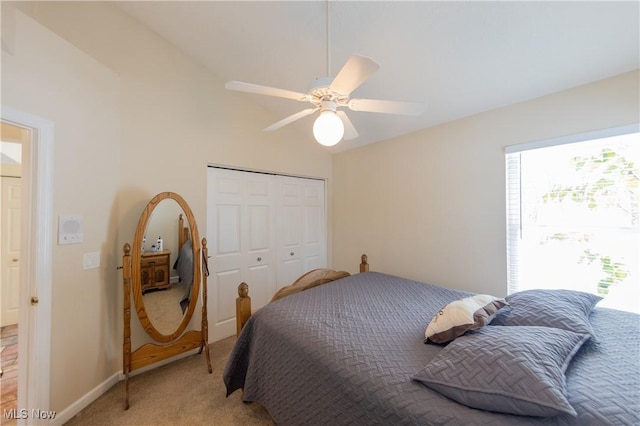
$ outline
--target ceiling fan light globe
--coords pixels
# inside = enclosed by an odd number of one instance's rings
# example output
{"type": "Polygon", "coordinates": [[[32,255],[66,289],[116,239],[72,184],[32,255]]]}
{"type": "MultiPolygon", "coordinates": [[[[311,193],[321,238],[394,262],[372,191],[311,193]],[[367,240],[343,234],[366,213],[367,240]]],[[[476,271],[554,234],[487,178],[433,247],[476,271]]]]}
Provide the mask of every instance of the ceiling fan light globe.
{"type": "Polygon", "coordinates": [[[317,142],[325,146],[333,146],[340,142],[344,134],[344,124],[336,114],[335,111],[329,110],[322,111],[314,123],[313,128],[313,133],[317,142]]]}

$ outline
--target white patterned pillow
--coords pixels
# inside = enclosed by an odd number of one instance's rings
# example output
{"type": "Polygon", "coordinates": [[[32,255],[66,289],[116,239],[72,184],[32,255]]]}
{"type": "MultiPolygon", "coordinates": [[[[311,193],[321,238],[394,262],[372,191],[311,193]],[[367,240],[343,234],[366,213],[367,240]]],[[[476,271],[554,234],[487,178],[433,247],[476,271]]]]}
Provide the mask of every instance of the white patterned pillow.
{"type": "Polygon", "coordinates": [[[476,295],[452,302],[445,306],[437,313],[428,326],[425,332],[425,342],[444,343],[451,341],[468,331],[478,329],[490,323],[493,318],[500,309],[507,305],[504,299],[488,295],[476,295]]]}

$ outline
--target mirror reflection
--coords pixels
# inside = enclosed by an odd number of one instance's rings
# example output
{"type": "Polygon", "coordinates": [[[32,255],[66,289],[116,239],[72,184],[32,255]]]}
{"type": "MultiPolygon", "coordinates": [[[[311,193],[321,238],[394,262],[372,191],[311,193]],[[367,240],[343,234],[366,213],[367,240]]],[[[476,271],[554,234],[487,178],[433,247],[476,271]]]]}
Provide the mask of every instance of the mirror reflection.
{"type": "Polygon", "coordinates": [[[148,318],[157,331],[166,335],[173,333],[180,324],[189,305],[193,279],[193,248],[190,236],[189,224],[180,205],[174,199],[164,199],[154,208],[145,230],[140,261],[140,276],[143,301],[148,318]]]}

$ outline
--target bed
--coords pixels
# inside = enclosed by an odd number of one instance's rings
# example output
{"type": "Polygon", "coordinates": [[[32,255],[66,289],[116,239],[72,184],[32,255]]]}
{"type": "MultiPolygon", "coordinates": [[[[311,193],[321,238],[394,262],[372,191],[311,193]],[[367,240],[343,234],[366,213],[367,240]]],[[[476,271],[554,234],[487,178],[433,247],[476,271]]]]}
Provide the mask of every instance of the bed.
{"type": "Polygon", "coordinates": [[[375,272],[363,272],[308,289],[272,302],[254,313],[242,328],[228,361],[223,376],[228,395],[241,389],[243,402],[258,401],[279,425],[341,424],[428,425],[435,424],[474,425],[485,424],[640,425],[640,315],[592,306],[584,311],[583,323],[570,311],[575,306],[554,305],[555,296],[546,304],[553,312],[539,313],[553,316],[555,311],[563,318],[551,318],[555,326],[518,323],[518,309],[536,304],[515,298],[492,316],[488,325],[466,332],[447,344],[425,343],[425,329],[450,303],[476,295],[375,272]],[[470,377],[456,378],[469,368],[477,374],[478,365],[484,365],[478,388],[470,377]],[[528,370],[526,380],[509,383],[522,360],[528,370]],[[593,334],[568,329],[575,326],[574,320],[593,334]],[[568,407],[554,400],[565,396],[568,407]],[[535,381],[539,372],[542,389],[535,381]],[[525,352],[524,358],[514,360],[520,353],[525,352]]]}

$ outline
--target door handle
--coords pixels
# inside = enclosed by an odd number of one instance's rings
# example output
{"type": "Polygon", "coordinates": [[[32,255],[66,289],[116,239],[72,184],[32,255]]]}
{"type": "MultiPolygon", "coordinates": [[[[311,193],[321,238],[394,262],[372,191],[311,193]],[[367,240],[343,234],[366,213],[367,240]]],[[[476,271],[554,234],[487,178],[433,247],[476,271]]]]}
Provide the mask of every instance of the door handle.
{"type": "Polygon", "coordinates": [[[18,262],[19,259],[18,258],[14,258],[13,257],[12,262],[18,262]]]}
{"type": "Polygon", "coordinates": [[[31,305],[34,306],[38,305],[39,301],[38,297],[36,296],[32,296],[30,300],[31,305]]]}
{"type": "Polygon", "coordinates": [[[262,257],[258,257],[257,260],[258,262],[262,261],[262,257]]]}

